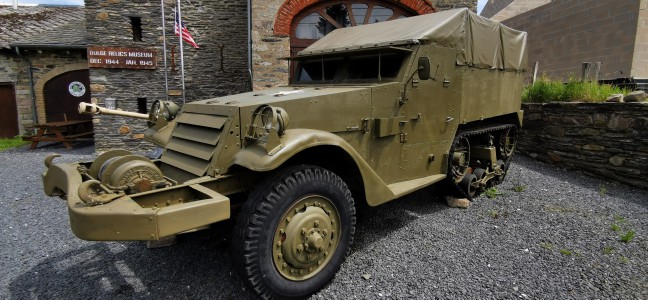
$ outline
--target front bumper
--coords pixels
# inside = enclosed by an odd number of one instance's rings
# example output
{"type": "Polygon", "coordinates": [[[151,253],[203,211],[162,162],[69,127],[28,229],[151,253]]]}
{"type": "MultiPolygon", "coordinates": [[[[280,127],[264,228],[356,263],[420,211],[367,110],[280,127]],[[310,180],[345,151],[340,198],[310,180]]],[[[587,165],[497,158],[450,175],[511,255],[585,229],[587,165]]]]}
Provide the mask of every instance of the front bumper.
{"type": "Polygon", "coordinates": [[[155,240],[224,220],[230,219],[230,202],[229,198],[199,184],[180,185],[152,191],[124,196],[105,204],[94,206],[89,206],[80,199],[78,193],[79,186],[82,182],[82,177],[78,170],[79,164],[56,164],[50,166],[42,175],[45,193],[50,196],[55,195],[67,195],[67,201],[71,227],[74,234],[81,239],[99,241],[150,240],[155,240]]]}

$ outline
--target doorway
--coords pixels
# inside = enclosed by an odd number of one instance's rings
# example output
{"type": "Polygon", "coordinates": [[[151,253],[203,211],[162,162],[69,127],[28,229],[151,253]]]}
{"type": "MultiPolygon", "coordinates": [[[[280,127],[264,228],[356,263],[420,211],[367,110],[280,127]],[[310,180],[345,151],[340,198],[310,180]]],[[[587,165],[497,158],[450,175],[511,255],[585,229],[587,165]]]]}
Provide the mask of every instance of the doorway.
{"type": "Polygon", "coordinates": [[[90,103],[90,90],[89,69],[83,69],[64,73],[48,81],[44,87],[46,122],[56,122],[76,120],[88,120],[92,119],[92,115],[83,115],[78,113],[78,105],[82,102],[90,103]]]}
{"type": "Polygon", "coordinates": [[[0,138],[12,138],[19,135],[18,115],[14,89],[13,85],[0,85],[0,138]]]}

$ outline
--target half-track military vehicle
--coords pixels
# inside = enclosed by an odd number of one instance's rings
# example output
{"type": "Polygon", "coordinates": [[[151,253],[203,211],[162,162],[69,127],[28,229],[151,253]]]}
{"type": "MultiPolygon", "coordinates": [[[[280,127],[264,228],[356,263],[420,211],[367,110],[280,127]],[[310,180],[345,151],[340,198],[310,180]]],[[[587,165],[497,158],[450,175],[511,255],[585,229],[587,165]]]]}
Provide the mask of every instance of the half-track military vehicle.
{"type": "Polygon", "coordinates": [[[48,156],[43,177],[45,194],[66,199],[72,231],[81,239],[98,241],[119,240],[155,241],[236,217],[232,241],[234,265],[258,294],[265,298],[301,298],[316,292],[330,281],[340,266],[352,243],[356,219],[356,205],[377,206],[433,184],[444,185],[447,192],[459,197],[471,198],[503,179],[515,148],[517,131],[522,127],[521,96],[523,71],[526,65],[526,33],[514,30],[463,9],[459,9],[368,25],[339,29],[327,35],[291,59],[294,72],[291,85],[188,103],[179,109],[166,101],[156,101],[148,119],[146,138],[164,149],[159,159],[151,159],[123,150],[107,151],[91,162],[53,163],[56,155],[48,156]]]}

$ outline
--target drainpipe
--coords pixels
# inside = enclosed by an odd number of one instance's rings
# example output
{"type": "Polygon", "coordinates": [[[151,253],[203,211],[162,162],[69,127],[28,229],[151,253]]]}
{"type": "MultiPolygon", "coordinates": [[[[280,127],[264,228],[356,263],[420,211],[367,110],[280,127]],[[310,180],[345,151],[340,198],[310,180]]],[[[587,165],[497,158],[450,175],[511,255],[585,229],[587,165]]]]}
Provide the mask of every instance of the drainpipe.
{"type": "Polygon", "coordinates": [[[252,0],[248,0],[248,9],[247,14],[248,20],[248,73],[249,77],[250,91],[254,90],[253,89],[253,82],[252,61],[252,0]]]}
{"type": "MultiPolygon", "coordinates": [[[[22,59],[27,62],[28,66],[29,85],[30,87],[30,95],[32,102],[32,117],[33,123],[34,125],[38,124],[37,119],[36,103],[34,87],[33,79],[33,75],[32,64],[30,60],[22,55],[21,55],[19,47],[16,46],[15,49],[16,54],[22,59]]],[[[35,127],[32,128],[32,133],[35,134],[35,127]]]]}

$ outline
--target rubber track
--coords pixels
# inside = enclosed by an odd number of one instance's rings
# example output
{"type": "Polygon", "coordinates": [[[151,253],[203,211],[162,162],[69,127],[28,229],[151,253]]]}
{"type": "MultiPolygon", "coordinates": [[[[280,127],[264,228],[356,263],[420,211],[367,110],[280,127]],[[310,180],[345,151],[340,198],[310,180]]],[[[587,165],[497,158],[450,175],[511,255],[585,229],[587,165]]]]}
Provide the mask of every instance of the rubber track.
{"type": "MultiPolygon", "coordinates": [[[[454,194],[472,201],[472,197],[465,193],[458,184],[454,182],[451,165],[452,165],[452,155],[458,142],[461,138],[474,136],[492,132],[501,131],[511,128],[513,128],[516,126],[512,124],[505,124],[503,125],[499,125],[476,128],[463,130],[459,130],[456,135],[449,153],[448,162],[448,167],[446,181],[447,186],[449,187],[454,194]]],[[[510,163],[512,156],[511,156],[504,162],[504,170],[508,170],[508,167],[510,163]]]]}

